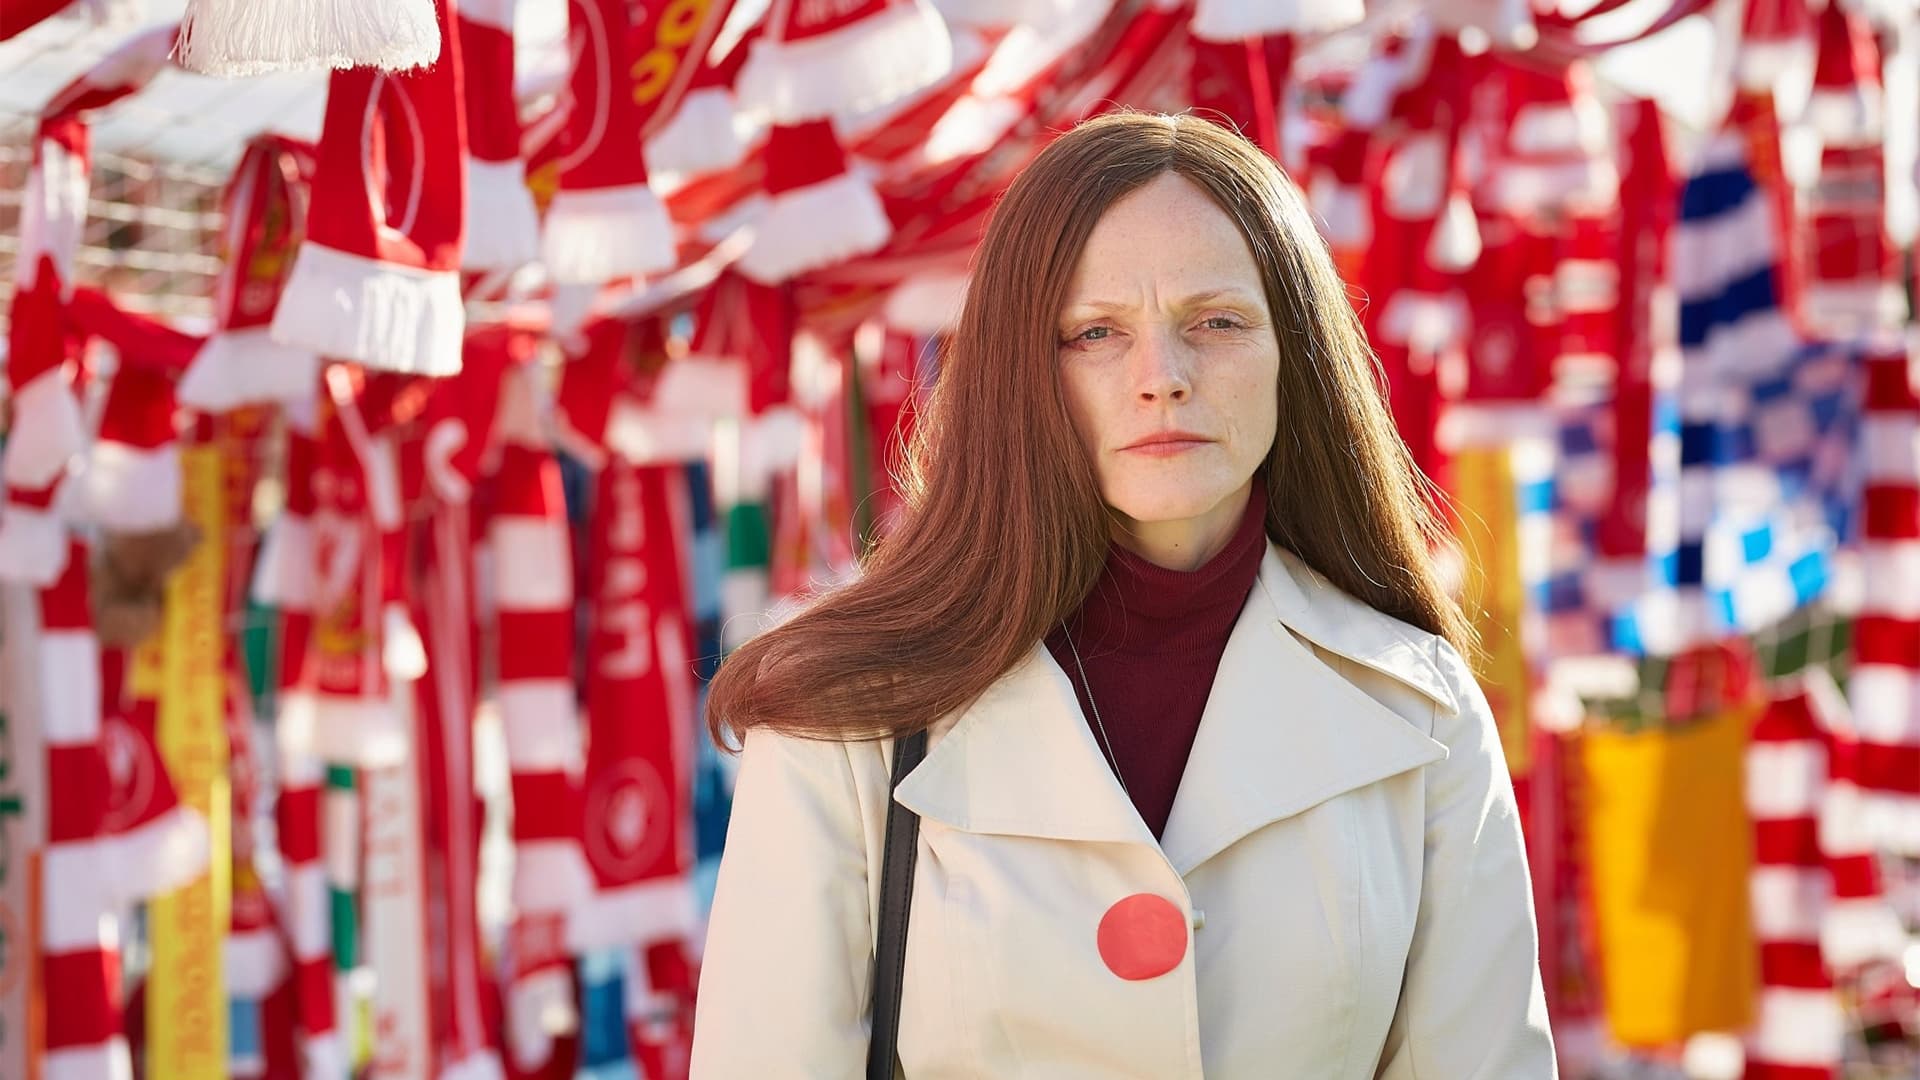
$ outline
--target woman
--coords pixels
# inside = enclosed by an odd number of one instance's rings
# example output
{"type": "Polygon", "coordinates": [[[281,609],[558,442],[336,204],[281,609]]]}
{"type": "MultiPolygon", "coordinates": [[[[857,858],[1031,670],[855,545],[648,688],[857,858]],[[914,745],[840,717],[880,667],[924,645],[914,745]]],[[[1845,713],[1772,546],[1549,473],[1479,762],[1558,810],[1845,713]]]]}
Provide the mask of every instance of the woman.
{"type": "Polygon", "coordinates": [[[858,1077],[864,1064],[892,740],[924,727],[930,747],[894,795],[920,818],[897,1056],[905,1077],[1357,1078],[1530,1080],[1554,1076],[1524,853],[1494,720],[1462,656],[1472,633],[1429,556],[1440,532],[1380,393],[1349,299],[1297,193],[1265,155],[1233,133],[1194,117],[1117,114],[1084,123],[1051,143],[1010,187],[982,240],[967,300],[916,443],[907,511],[859,579],[737,650],[713,682],[709,721],[745,743],[705,955],[691,1064],[695,1078],[858,1077]]]}

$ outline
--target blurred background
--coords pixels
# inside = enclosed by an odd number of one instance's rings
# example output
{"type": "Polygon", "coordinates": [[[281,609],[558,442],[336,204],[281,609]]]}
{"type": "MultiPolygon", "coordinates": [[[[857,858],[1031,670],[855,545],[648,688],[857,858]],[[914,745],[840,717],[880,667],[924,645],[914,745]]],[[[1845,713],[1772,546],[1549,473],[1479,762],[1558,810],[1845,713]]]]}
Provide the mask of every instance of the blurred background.
{"type": "Polygon", "coordinates": [[[1200,112],[1259,142],[1303,189],[1370,335],[1403,438],[1449,499],[1459,545],[1442,552],[1484,634],[1481,668],[1523,811],[1554,1028],[1566,1077],[1920,1078],[1920,406],[1911,365],[1912,250],[1920,209],[1920,6],[1904,0],[845,0],[399,0],[329,51],[230,0],[0,0],[0,318],[6,322],[0,551],[0,1077],[684,1077],[705,910],[725,833],[732,762],[705,735],[701,689],[722,654],[809,586],[843,579],[898,512],[899,452],[966,289],[969,258],[997,194],[1055,133],[1113,107],[1200,112]]]}

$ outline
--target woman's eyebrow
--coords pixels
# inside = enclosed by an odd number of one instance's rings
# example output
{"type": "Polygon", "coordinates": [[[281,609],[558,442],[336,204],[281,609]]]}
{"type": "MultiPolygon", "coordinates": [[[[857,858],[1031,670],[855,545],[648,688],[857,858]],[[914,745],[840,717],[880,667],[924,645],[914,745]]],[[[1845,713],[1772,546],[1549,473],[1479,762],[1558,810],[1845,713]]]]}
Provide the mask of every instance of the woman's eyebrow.
{"type": "MultiPolygon", "coordinates": [[[[1204,290],[1184,297],[1175,302],[1175,308],[1187,309],[1218,301],[1226,301],[1257,305],[1259,301],[1253,294],[1242,288],[1229,286],[1204,290]]],[[[1070,300],[1063,310],[1101,312],[1131,309],[1133,305],[1127,302],[1093,298],[1070,300]]]]}

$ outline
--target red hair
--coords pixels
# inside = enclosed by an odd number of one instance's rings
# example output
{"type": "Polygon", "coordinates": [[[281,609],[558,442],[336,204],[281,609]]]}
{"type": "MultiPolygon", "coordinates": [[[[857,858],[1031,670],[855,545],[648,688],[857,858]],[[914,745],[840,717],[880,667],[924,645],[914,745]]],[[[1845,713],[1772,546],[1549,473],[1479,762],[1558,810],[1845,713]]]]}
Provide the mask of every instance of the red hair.
{"type": "Polygon", "coordinates": [[[1070,419],[1058,374],[1057,319],[1083,246],[1096,221],[1119,199],[1170,170],[1200,186],[1238,224],[1260,269],[1280,346],[1278,435],[1262,470],[1268,487],[1267,533],[1348,593],[1470,651],[1474,631],[1442,585],[1430,553],[1445,534],[1424,479],[1396,431],[1381,390],[1381,376],[1339,276],[1297,190],[1265,153],[1233,132],[1197,117],[1118,112],[1087,121],[1057,138],[1018,176],[996,208],[975,259],[969,292],[910,448],[902,514],[888,536],[866,557],[860,578],[817,597],[793,619],[744,643],[722,664],[709,692],[708,724],[716,740],[762,725],[809,738],[848,739],[900,737],[965,706],[1030,652],[1051,627],[1080,606],[1101,572],[1110,540],[1110,518],[1070,419]]]}

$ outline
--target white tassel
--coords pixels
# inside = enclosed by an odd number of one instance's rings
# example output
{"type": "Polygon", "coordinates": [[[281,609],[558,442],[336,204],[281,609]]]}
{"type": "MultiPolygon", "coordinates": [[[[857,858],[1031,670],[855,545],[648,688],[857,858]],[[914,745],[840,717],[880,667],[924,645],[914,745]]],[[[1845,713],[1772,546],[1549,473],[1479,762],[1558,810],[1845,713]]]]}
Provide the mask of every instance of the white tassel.
{"type": "Polygon", "coordinates": [[[405,70],[430,65],[441,55],[441,41],[433,0],[190,0],[180,26],[178,53],[182,66],[204,74],[226,77],[246,76],[268,72],[368,66],[388,70],[405,70]]]}
{"type": "Polygon", "coordinates": [[[1428,259],[1432,266],[1445,272],[1461,272],[1475,265],[1482,251],[1482,242],[1474,209],[1464,193],[1457,191],[1450,195],[1431,238],[1428,259]]]}
{"type": "Polygon", "coordinates": [[[804,272],[879,249],[891,237],[891,223],[871,183],[851,174],[843,173],[822,182],[785,192],[771,199],[766,213],[755,225],[754,244],[738,264],[741,272],[760,283],[773,284],[804,272]]]}

